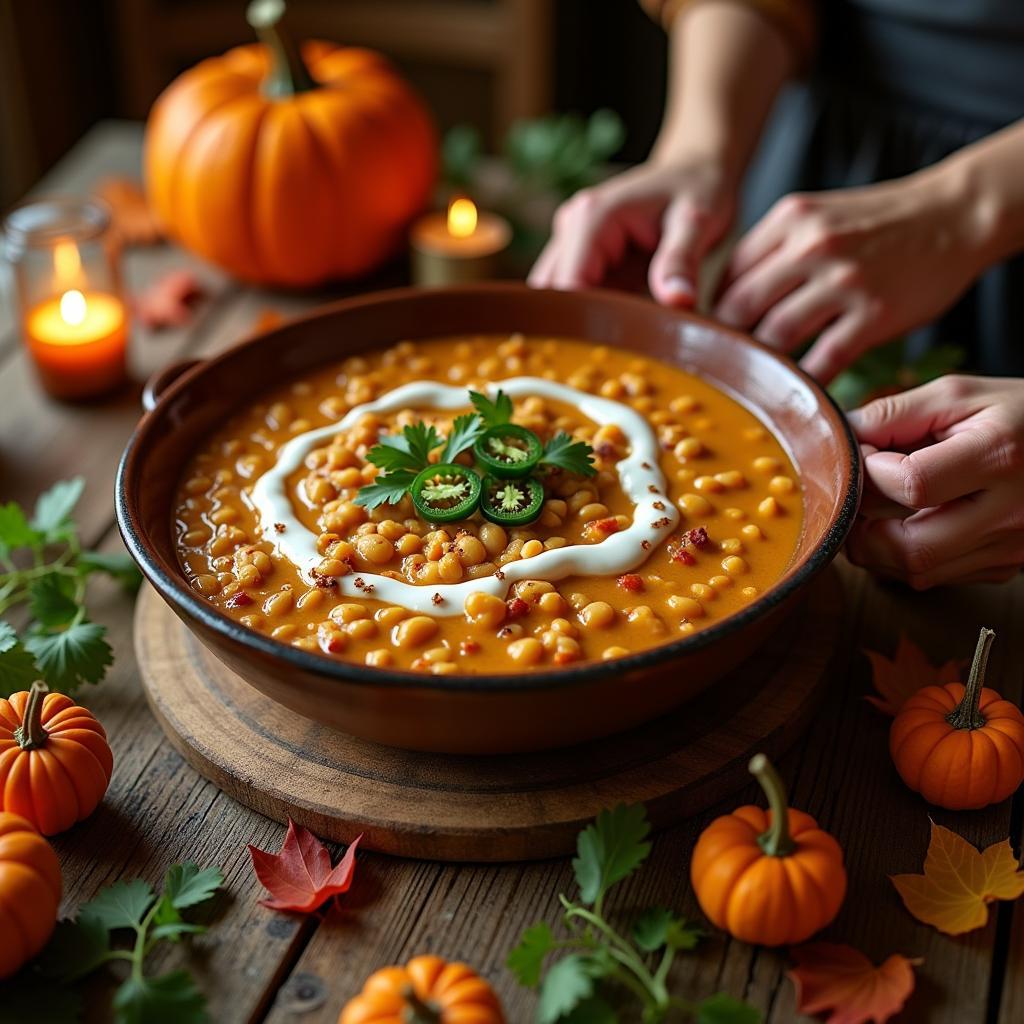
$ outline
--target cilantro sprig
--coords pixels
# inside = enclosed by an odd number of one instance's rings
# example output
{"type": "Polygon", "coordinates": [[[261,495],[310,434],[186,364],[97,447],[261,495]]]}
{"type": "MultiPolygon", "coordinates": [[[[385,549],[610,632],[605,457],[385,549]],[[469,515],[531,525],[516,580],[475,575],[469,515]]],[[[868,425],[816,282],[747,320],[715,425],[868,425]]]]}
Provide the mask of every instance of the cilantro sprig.
{"type": "MultiPolygon", "coordinates": [[[[95,898],[81,906],[75,919],[60,922],[44,952],[12,984],[11,1000],[34,1007],[33,1019],[52,1019],[45,1016],[52,1008],[54,1020],[65,1022],[79,1020],[80,1007],[76,983],[107,964],[124,961],[130,968],[112,998],[115,1024],[147,1024],[160,1021],[173,1021],[177,1024],[207,1024],[206,999],[186,969],[158,975],[145,973],[146,958],[162,942],[179,943],[183,937],[205,933],[206,926],[186,920],[182,912],[209,900],[225,881],[219,868],[200,869],[195,863],[188,862],[170,866],[159,894],[144,880],[120,881],[100,891],[95,898]],[[127,945],[115,942],[122,934],[128,937],[127,945]]],[[[0,1009],[0,1021],[7,1020],[0,1009]]]]}
{"type": "Polygon", "coordinates": [[[659,1024],[675,1011],[691,1019],[726,1024],[755,1024],[760,1018],[755,1008],[721,993],[696,1002],[668,993],[667,978],[677,952],[694,950],[703,934],[700,929],[664,907],[650,907],[635,917],[628,935],[610,922],[603,910],[609,890],[640,868],[650,852],[650,826],[643,806],[620,806],[602,812],[578,837],[576,858],[572,862],[579,893],[575,902],[560,894],[563,928],[568,937],[559,938],[547,922],[540,922],[527,929],[505,962],[523,986],[539,989],[537,1024],[611,1024],[620,1018],[607,997],[607,988],[617,985],[633,995],[639,1004],[644,1024],[659,1024]],[[545,959],[554,952],[565,954],[545,969],[545,959]]]}
{"type": "Polygon", "coordinates": [[[558,432],[545,445],[539,465],[561,469],[572,474],[584,476],[593,476],[597,472],[592,460],[593,450],[589,444],[574,440],[572,436],[564,432],[558,432]]]}
{"type": "Polygon", "coordinates": [[[499,389],[493,401],[484,394],[471,390],[468,395],[484,427],[489,428],[511,423],[514,410],[511,398],[503,391],[499,389]]]}
{"type": "Polygon", "coordinates": [[[19,605],[27,606],[31,620],[20,636],[9,623],[0,619],[0,696],[27,688],[37,677],[45,680],[51,689],[72,694],[81,684],[100,682],[113,658],[104,627],[89,620],[85,603],[87,580],[96,573],[109,575],[134,592],[142,578],[129,556],[83,550],[72,514],[85,486],[81,477],[59,482],[39,497],[30,518],[16,501],[0,505],[0,616],[19,605]]]}

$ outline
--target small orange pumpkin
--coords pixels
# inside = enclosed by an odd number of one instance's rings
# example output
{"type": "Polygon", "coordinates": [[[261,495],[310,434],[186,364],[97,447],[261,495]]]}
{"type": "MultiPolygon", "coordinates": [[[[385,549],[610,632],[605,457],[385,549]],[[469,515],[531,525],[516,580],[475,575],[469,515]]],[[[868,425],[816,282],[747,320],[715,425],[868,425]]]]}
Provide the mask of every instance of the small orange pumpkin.
{"type": "Polygon", "coordinates": [[[691,880],[701,908],[713,924],[743,941],[768,946],[792,945],[802,942],[834,920],[846,894],[847,878],[840,845],[806,813],[788,808],[783,784],[773,766],[762,753],[750,761],[750,768],[767,795],[769,811],[748,804],[713,821],[699,837],[691,863],[691,880]]]}
{"type": "Polygon", "coordinates": [[[0,810],[22,815],[46,836],[64,831],[93,812],[102,800],[110,781],[113,760],[104,729],[91,713],[62,693],[49,693],[45,683],[36,681],[30,691],[15,692],[9,699],[0,699],[0,810]]]}
{"type": "Polygon", "coordinates": [[[204,61],[177,78],[156,101],[147,125],[144,164],[148,200],[166,232],[187,248],[239,278],[258,283],[302,287],[373,270],[400,248],[408,223],[430,199],[438,166],[436,133],[425,106],[382,56],[367,50],[309,41],[298,51],[281,33],[277,24],[285,12],[283,0],[253,0],[246,16],[264,43],[240,47],[204,61]]]}
{"type": "Polygon", "coordinates": [[[26,818],[12,813],[0,811],[0,980],[11,976],[46,945],[54,929],[62,891],[61,873],[56,853],[26,818]]]}
{"type": "Polygon", "coordinates": [[[491,986],[470,967],[461,963],[449,963],[437,956],[423,955],[411,959],[404,967],[390,966],[377,971],[366,980],[362,992],[348,1003],[341,1012],[338,1024],[505,1024],[505,1018],[499,1001],[491,986]]]}
{"type": "Polygon", "coordinates": [[[908,699],[895,717],[890,730],[890,752],[897,771],[907,786],[922,795],[929,803],[952,810],[976,809],[1006,800],[1024,781],[1024,715],[1018,707],[983,685],[994,631],[982,628],[966,687],[958,682],[926,686],[908,699]]]}

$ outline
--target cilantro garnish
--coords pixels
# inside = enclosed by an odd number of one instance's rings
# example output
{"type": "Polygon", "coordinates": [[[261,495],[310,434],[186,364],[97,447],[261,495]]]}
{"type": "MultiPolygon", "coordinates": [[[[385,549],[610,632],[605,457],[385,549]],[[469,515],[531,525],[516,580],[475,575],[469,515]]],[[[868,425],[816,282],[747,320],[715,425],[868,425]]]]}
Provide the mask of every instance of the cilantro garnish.
{"type": "Polygon", "coordinates": [[[9,624],[0,620],[0,696],[26,689],[37,678],[45,680],[51,689],[71,693],[84,683],[99,683],[113,658],[104,627],[88,620],[85,602],[87,579],[96,572],[107,574],[134,592],[142,578],[129,556],[82,550],[72,513],[85,485],[81,477],[59,482],[39,497],[30,520],[15,501],[0,506],[0,615],[16,605],[27,605],[32,621],[20,637],[9,624]]]}
{"type": "Polygon", "coordinates": [[[579,891],[577,902],[560,895],[564,936],[559,938],[549,924],[542,921],[525,930],[518,946],[509,953],[506,964],[524,986],[539,988],[538,1024],[567,1024],[572,1021],[614,1024],[624,1001],[606,999],[606,990],[613,985],[633,995],[641,1003],[637,1019],[653,1024],[664,1021],[676,1010],[693,1019],[724,1024],[755,1024],[760,1018],[755,1008],[721,993],[696,1001],[669,994],[668,975],[677,952],[694,949],[702,936],[701,930],[666,908],[652,906],[635,917],[628,937],[605,918],[602,903],[611,888],[640,868],[650,851],[649,824],[643,806],[621,806],[602,812],[579,836],[573,867],[579,891]],[[567,951],[545,971],[545,961],[549,954],[567,951]]]}
{"type": "Polygon", "coordinates": [[[513,404],[511,398],[499,388],[493,401],[484,394],[470,390],[469,396],[472,403],[485,427],[492,427],[504,425],[511,422],[513,414],[513,404]]]}
{"type": "Polygon", "coordinates": [[[186,969],[158,975],[145,974],[144,965],[151,951],[162,941],[178,943],[183,936],[205,933],[206,926],[186,921],[180,912],[210,899],[224,882],[219,868],[202,869],[190,862],[170,866],[159,895],[143,880],[120,881],[100,891],[94,899],[80,906],[76,919],[60,922],[41,956],[18,976],[9,995],[17,1002],[19,996],[46,993],[48,1005],[74,1006],[78,995],[70,986],[102,966],[115,961],[126,961],[131,970],[113,995],[114,1024],[131,1024],[172,1020],[179,1024],[204,1024],[209,1020],[205,997],[186,969]],[[131,932],[128,947],[112,943],[118,932],[131,932]]]}
{"type": "Polygon", "coordinates": [[[445,447],[440,456],[440,463],[452,463],[457,456],[472,446],[482,431],[483,427],[478,416],[474,414],[466,414],[455,418],[445,447]]]}
{"type": "Polygon", "coordinates": [[[583,441],[575,441],[569,433],[559,432],[550,439],[545,446],[540,464],[561,469],[573,474],[584,476],[592,476],[597,473],[592,461],[593,448],[583,441]]]}

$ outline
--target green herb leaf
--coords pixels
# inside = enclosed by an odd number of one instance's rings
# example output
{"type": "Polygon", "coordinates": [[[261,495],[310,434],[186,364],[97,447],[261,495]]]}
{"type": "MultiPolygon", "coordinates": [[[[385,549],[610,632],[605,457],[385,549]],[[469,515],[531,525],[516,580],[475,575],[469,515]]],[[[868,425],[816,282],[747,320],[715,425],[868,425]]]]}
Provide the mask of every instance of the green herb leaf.
{"type": "Polygon", "coordinates": [[[539,922],[529,928],[523,933],[519,945],[510,952],[506,960],[506,966],[514,973],[521,984],[533,988],[538,985],[541,977],[543,961],[548,952],[554,947],[555,939],[550,927],[546,922],[539,922]]]}
{"type": "Polygon", "coordinates": [[[107,553],[96,551],[82,551],[78,557],[76,566],[81,575],[89,575],[95,572],[100,572],[109,576],[119,583],[126,592],[135,594],[142,582],[142,574],[135,563],[126,552],[107,553]]]}
{"type": "Polygon", "coordinates": [[[8,623],[0,621],[0,696],[8,697],[15,692],[28,689],[33,681],[39,677],[40,673],[31,654],[23,646],[14,630],[8,623]]]}
{"type": "Polygon", "coordinates": [[[209,900],[223,884],[224,877],[220,869],[216,867],[201,869],[193,862],[171,865],[165,877],[163,894],[175,909],[182,909],[209,900]]]}
{"type": "Polygon", "coordinates": [[[603,999],[599,996],[593,996],[581,1002],[567,1015],[561,1017],[558,1024],[619,1024],[620,1018],[614,1009],[603,999]]]}
{"type": "Polygon", "coordinates": [[[75,598],[75,585],[73,580],[67,576],[52,573],[32,581],[29,587],[31,613],[36,620],[47,627],[65,626],[73,620],[80,610],[75,598]]]}
{"type": "Polygon", "coordinates": [[[43,538],[41,534],[31,528],[21,507],[16,503],[12,501],[0,506],[0,553],[6,558],[11,551],[21,548],[39,546],[42,542],[43,538]]]}
{"type": "Polygon", "coordinates": [[[76,477],[55,484],[38,498],[33,515],[32,527],[43,534],[49,543],[66,538],[75,531],[71,516],[85,486],[83,477],[76,477]]]}
{"type": "Polygon", "coordinates": [[[110,949],[109,928],[99,916],[91,915],[84,906],[76,921],[66,920],[58,923],[52,937],[40,957],[39,968],[45,976],[66,982],[72,981],[93,971],[107,960],[110,949]]]}
{"type": "Polygon", "coordinates": [[[34,978],[29,980],[20,975],[4,983],[3,993],[0,997],[0,1024],[73,1024],[81,1019],[81,999],[77,993],[34,978]]]}
{"type": "Polygon", "coordinates": [[[421,421],[403,427],[403,434],[408,444],[408,452],[415,460],[417,469],[426,468],[430,462],[430,453],[442,443],[443,439],[432,425],[428,426],[421,421]]]}
{"type": "Polygon", "coordinates": [[[130,881],[120,881],[100,891],[93,899],[82,906],[79,913],[79,922],[85,917],[98,922],[109,930],[139,926],[143,918],[155,899],[155,894],[151,886],[140,878],[130,881]]]}
{"type": "Polygon", "coordinates": [[[668,909],[661,907],[649,907],[636,920],[633,927],[633,936],[636,943],[643,951],[652,952],[666,945],[678,950],[691,950],[695,948],[703,934],[702,930],[697,926],[689,923],[668,909]]]}
{"type": "Polygon", "coordinates": [[[762,1018],[758,1010],[749,1005],[723,993],[718,993],[700,1001],[695,1010],[695,1024],[759,1024],[762,1018]]]}
{"type": "Polygon", "coordinates": [[[440,457],[440,463],[451,463],[458,455],[472,446],[483,430],[483,425],[478,414],[465,414],[455,418],[445,446],[440,457]]]}
{"type": "Polygon", "coordinates": [[[165,940],[177,943],[183,935],[200,934],[207,932],[206,926],[182,921],[171,921],[154,925],[149,932],[150,940],[165,940]]]}
{"type": "Polygon", "coordinates": [[[493,401],[484,394],[470,390],[469,396],[481,419],[486,427],[500,426],[511,422],[513,414],[513,404],[511,398],[499,389],[493,401]]]}
{"type": "Polygon", "coordinates": [[[545,976],[541,984],[537,1015],[539,1024],[554,1024],[572,1011],[581,1003],[593,995],[594,981],[586,957],[578,954],[571,954],[554,964],[545,976]]]}
{"type": "Polygon", "coordinates": [[[559,432],[546,443],[540,464],[559,468],[576,475],[591,476],[596,475],[596,469],[592,462],[593,448],[585,442],[574,440],[572,436],[564,432],[559,432]]]}
{"type": "Polygon", "coordinates": [[[32,635],[25,641],[25,647],[34,657],[40,673],[51,688],[66,693],[71,693],[84,683],[98,683],[113,660],[112,650],[105,639],[106,629],[99,624],[83,621],[55,633],[40,632],[32,635]]]}
{"type": "Polygon", "coordinates": [[[154,978],[131,975],[119,988],[114,996],[113,1005],[117,1024],[206,1024],[209,1019],[204,995],[199,991],[190,975],[184,971],[178,971],[154,978]]]}
{"type": "Polygon", "coordinates": [[[366,456],[368,462],[376,466],[386,473],[391,473],[407,471],[414,473],[419,471],[421,467],[410,453],[407,440],[402,434],[383,436],[379,443],[369,450],[366,456]]]}
{"type": "Polygon", "coordinates": [[[387,473],[377,477],[374,482],[359,489],[354,500],[356,504],[372,509],[386,503],[393,505],[399,503],[408,491],[416,476],[416,472],[409,470],[401,470],[387,473]]]}
{"type": "Polygon", "coordinates": [[[578,855],[572,862],[582,901],[590,906],[600,901],[611,886],[625,878],[643,862],[650,852],[651,844],[647,840],[650,828],[643,805],[626,806],[621,804],[611,810],[604,810],[578,837],[577,849],[578,855]]]}

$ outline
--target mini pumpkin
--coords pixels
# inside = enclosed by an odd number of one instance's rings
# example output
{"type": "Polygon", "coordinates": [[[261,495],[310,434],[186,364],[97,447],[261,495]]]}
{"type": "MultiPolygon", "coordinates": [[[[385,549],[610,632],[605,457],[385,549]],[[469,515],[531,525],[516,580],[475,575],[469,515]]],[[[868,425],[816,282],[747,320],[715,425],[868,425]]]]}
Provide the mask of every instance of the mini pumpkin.
{"type": "Polygon", "coordinates": [[[1018,707],[983,685],[994,631],[982,628],[966,686],[958,682],[926,686],[908,699],[895,717],[890,730],[890,751],[895,767],[906,785],[932,804],[952,810],[975,809],[1006,800],[1024,781],[1024,715],[1018,707]]]}
{"type": "Polygon", "coordinates": [[[62,891],[62,882],[59,863],[55,852],[28,820],[16,814],[0,811],[0,980],[17,972],[21,966],[41,951],[48,941],[54,929],[62,891]]]}
{"type": "Polygon", "coordinates": [[[279,28],[285,5],[282,0],[253,0],[246,15],[263,43],[243,46],[204,61],[175,79],[156,101],[147,124],[144,159],[147,198],[166,233],[187,248],[239,278],[263,284],[302,286],[361,275],[377,267],[401,248],[408,223],[431,198],[438,164],[436,132],[424,104],[381,55],[364,49],[346,48],[318,41],[294,47],[279,28]]]}
{"type": "Polygon", "coordinates": [[[769,811],[748,804],[714,820],[699,837],[691,863],[691,880],[701,908],[713,924],[745,942],[769,946],[791,945],[802,942],[834,920],[846,894],[847,878],[840,844],[807,813],[788,808],[783,783],[765,755],[759,753],[750,761],[750,768],[768,797],[769,811]]]}
{"type": "Polygon", "coordinates": [[[348,1003],[341,1012],[338,1024],[505,1024],[505,1018],[499,1001],[491,986],[466,964],[447,962],[438,956],[422,955],[412,959],[404,966],[389,966],[377,971],[366,980],[362,992],[348,1003]]]}
{"type": "Polygon", "coordinates": [[[22,691],[0,700],[0,809],[22,815],[46,836],[64,831],[93,812],[104,796],[111,776],[113,760],[104,729],[91,713],[62,693],[49,693],[45,683],[36,681],[29,691],[22,691]]]}

